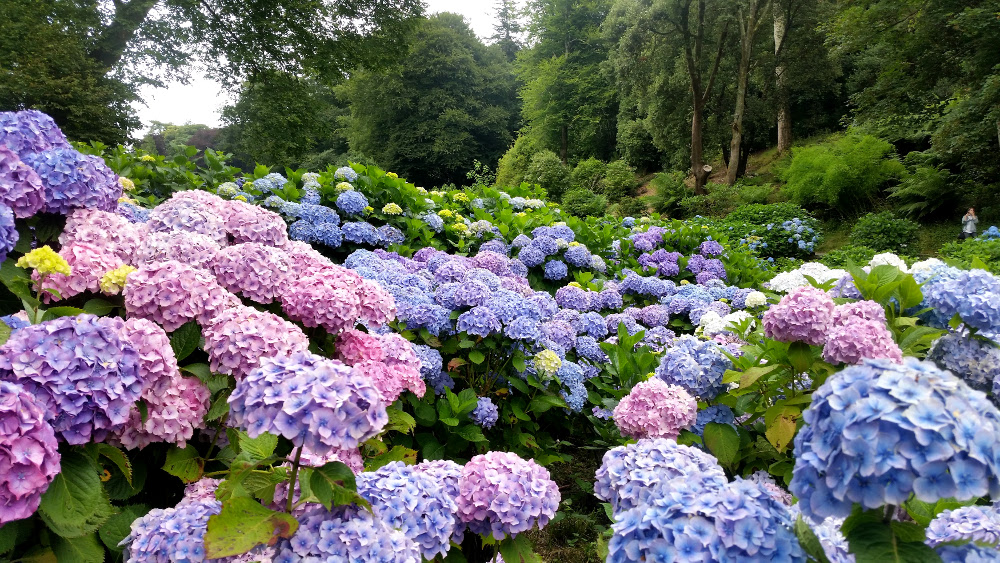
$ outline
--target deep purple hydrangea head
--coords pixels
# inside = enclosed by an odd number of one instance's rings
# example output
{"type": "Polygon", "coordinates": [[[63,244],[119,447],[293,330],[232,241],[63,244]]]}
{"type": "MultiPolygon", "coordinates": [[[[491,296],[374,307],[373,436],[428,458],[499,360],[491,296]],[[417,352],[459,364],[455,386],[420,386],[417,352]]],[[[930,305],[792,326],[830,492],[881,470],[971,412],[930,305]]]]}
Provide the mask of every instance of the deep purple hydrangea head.
{"type": "Polygon", "coordinates": [[[658,438],[663,437],[676,439],[682,429],[690,428],[696,420],[697,402],[687,391],[677,385],[670,385],[659,379],[654,378],[639,383],[621,400],[614,410],[614,419],[617,426],[624,436],[636,438],[658,438]]]}
{"type": "Polygon", "coordinates": [[[118,176],[109,168],[100,157],[83,154],[71,148],[58,148],[20,156],[23,162],[34,169],[43,184],[45,196],[45,205],[40,211],[65,215],[75,208],[90,207],[113,212],[122,193],[122,187],[118,181],[118,176]]]}
{"type": "Polygon", "coordinates": [[[231,423],[246,430],[252,438],[268,432],[284,436],[296,446],[306,446],[320,456],[334,449],[349,449],[377,435],[389,420],[378,389],[368,380],[353,373],[351,368],[335,360],[329,360],[307,352],[298,352],[288,356],[262,359],[259,367],[240,380],[229,399],[231,423]]]}
{"type": "Polygon", "coordinates": [[[832,322],[835,305],[828,294],[811,286],[805,286],[794,289],[763,314],[763,326],[767,337],[784,342],[802,341],[812,345],[823,345],[832,322]]]}
{"type": "Polygon", "coordinates": [[[137,271],[130,274],[123,293],[126,311],[130,317],[146,318],[162,325],[165,330],[172,332],[192,319],[204,324],[226,307],[239,304],[238,298],[222,288],[211,274],[176,261],[168,261],[141,266],[137,271]]]}
{"type": "Polygon", "coordinates": [[[488,429],[493,427],[496,423],[498,419],[498,411],[497,407],[489,397],[480,397],[477,402],[477,406],[469,415],[470,419],[477,425],[488,429]]]}
{"type": "Polygon", "coordinates": [[[961,500],[1000,493],[1000,443],[996,440],[1000,429],[1000,414],[981,392],[975,391],[950,373],[936,369],[932,364],[907,357],[901,366],[886,360],[871,360],[833,375],[813,393],[813,402],[803,414],[804,425],[795,438],[796,463],[790,490],[799,499],[804,514],[819,521],[828,516],[845,517],[855,502],[868,509],[901,504],[912,494],[926,503],[950,497],[961,500]]]}
{"type": "Polygon", "coordinates": [[[0,507],[0,525],[31,516],[38,508],[41,496],[60,470],[60,456],[54,430],[48,421],[50,417],[45,408],[36,402],[35,398],[20,385],[0,380],[0,469],[0,507]]]}
{"type": "Polygon", "coordinates": [[[44,204],[44,189],[41,180],[35,171],[27,165],[23,163],[19,157],[0,142],[0,202],[10,207],[17,218],[24,218],[32,216],[40,210],[44,204]]]}
{"type": "Polygon", "coordinates": [[[259,311],[250,307],[238,306],[229,308],[217,315],[204,327],[203,334],[205,340],[204,349],[208,356],[212,371],[234,376],[240,379],[259,366],[262,360],[267,357],[287,356],[295,352],[306,351],[310,343],[299,327],[272,313],[259,311]]]}
{"type": "Polygon", "coordinates": [[[666,349],[656,370],[656,377],[669,384],[679,386],[695,396],[704,399],[712,399],[719,393],[725,371],[732,368],[732,363],[724,353],[719,345],[711,341],[703,341],[688,334],[678,339],[673,346],[666,349]]]}
{"type": "Polygon", "coordinates": [[[399,530],[420,549],[421,554],[428,560],[447,553],[457,523],[455,516],[457,508],[454,497],[443,483],[432,475],[422,471],[416,467],[396,461],[388,464],[372,472],[361,473],[357,479],[357,489],[359,494],[371,503],[376,516],[390,527],[399,530]]]}
{"type": "Polygon", "coordinates": [[[899,364],[902,360],[902,352],[900,348],[895,342],[891,333],[886,326],[885,321],[879,320],[870,320],[857,316],[850,316],[841,324],[837,325],[829,330],[823,350],[823,357],[825,361],[835,364],[842,362],[850,364],[859,364],[865,359],[886,358],[899,364]]]}
{"type": "Polygon", "coordinates": [[[525,460],[513,453],[491,451],[486,454],[474,456],[464,467],[459,481],[458,512],[461,519],[473,533],[500,539],[530,530],[537,524],[542,529],[554,515],[561,499],[558,487],[547,470],[531,460],[525,460]]]}
{"type": "Polygon", "coordinates": [[[260,303],[269,303],[280,298],[289,279],[291,268],[289,256],[282,250],[258,243],[245,243],[228,247],[217,253],[212,262],[212,270],[220,284],[227,289],[260,303]]]}
{"type": "Polygon", "coordinates": [[[126,421],[142,391],[142,383],[139,378],[139,356],[131,343],[119,336],[124,323],[121,319],[83,314],[78,316],[62,317],[18,330],[0,349],[0,378],[20,384],[46,411],[46,416],[61,439],[73,445],[102,440],[126,421]]]}
{"type": "Polygon", "coordinates": [[[71,149],[70,144],[53,119],[45,113],[35,110],[24,110],[16,112],[0,112],[0,146],[5,146],[14,153],[20,155],[25,155],[53,149],[71,149]]]}
{"type": "Polygon", "coordinates": [[[298,516],[299,527],[291,539],[278,541],[275,562],[322,561],[354,562],[359,561],[391,561],[395,563],[420,563],[422,557],[418,546],[401,532],[395,529],[367,510],[353,505],[334,507],[332,511],[328,511],[320,505],[316,505],[298,516]]]}
{"type": "Polygon", "coordinates": [[[713,240],[705,240],[698,248],[698,253],[704,256],[714,256],[722,254],[725,252],[725,248],[719,243],[713,240]]]}

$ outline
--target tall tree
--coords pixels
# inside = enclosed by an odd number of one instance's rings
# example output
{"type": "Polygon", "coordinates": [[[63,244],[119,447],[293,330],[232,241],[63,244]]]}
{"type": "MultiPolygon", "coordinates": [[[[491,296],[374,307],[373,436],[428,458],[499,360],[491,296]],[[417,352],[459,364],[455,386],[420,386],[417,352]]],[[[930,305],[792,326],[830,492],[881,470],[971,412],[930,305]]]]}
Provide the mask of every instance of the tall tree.
{"type": "Polygon", "coordinates": [[[519,17],[519,11],[515,0],[497,0],[495,11],[497,22],[494,26],[494,34],[491,38],[506,56],[509,62],[513,62],[523,45],[521,35],[524,30],[519,17]]]}
{"type": "Polygon", "coordinates": [[[726,181],[731,185],[735,184],[740,171],[741,147],[743,140],[743,124],[746,107],[746,100],[752,54],[757,35],[766,13],[770,5],[770,0],[746,0],[739,3],[737,9],[738,17],[737,21],[740,35],[740,51],[739,66],[737,76],[737,88],[735,105],[732,124],[732,137],[730,147],[726,181]]]}
{"type": "Polygon", "coordinates": [[[483,45],[459,14],[443,13],[422,21],[412,36],[408,55],[396,67],[384,72],[363,72],[352,75],[340,90],[350,104],[351,116],[347,131],[351,149],[373,158],[382,165],[427,186],[461,182],[475,161],[495,162],[511,143],[518,124],[518,110],[513,70],[498,47],[483,45]]]}
{"type": "Polygon", "coordinates": [[[531,48],[523,51],[518,60],[518,73],[524,84],[521,93],[526,134],[540,147],[556,150],[565,164],[572,157],[586,158],[592,156],[608,159],[613,153],[617,107],[617,95],[610,72],[605,68],[609,43],[599,30],[610,8],[610,0],[533,0],[528,4],[531,17],[528,29],[531,48]]]}

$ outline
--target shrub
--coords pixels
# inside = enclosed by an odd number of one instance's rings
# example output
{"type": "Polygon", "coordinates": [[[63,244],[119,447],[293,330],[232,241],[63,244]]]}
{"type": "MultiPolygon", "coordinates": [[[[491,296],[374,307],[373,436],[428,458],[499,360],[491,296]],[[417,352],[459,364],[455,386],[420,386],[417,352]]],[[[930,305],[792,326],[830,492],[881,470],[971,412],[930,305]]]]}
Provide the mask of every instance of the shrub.
{"type": "Polygon", "coordinates": [[[654,190],[652,205],[655,211],[667,216],[676,216],[680,211],[680,203],[683,199],[692,195],[692,190],[685,185],[685,174],[681,172],[657,173],[649,183],[654,190]]]}
{"type": "Polygon", "coordinates": [[[649,211],[647,204],[640,198],[632,197],[622,198],[617,207],[618,213],[621,217],[641,217],[647,215],[649,211]]]}
{"type": "Polygon", "coordinates": [[[600,191],[602,181],[606,172],[607,165],[598,159],[592,157],[577,164],[571,174],[571,184],[574,189],[586,189],[595,192],[600,191]]]}
{"type": "Polygon", "coordinates": [[[793,202],[806,206],[816,206],[846,212],[858,210],[872,203],[887,183],[901,177],[905,171],[904,167],[895,157],[894,148],[890,143],[869,135],[848,134],[828,143],[798,148],[793,151],[791,163],[780,175],[786,183],[784,191],[793,202]]]}
{"type": "Polygon", "coordinates": [[[496,186],[516,186],[526,181],[526,176],[533,156],[537,151],[533,143],[528,137],[520,136],[501,158],[497,166],[496,186]]]}
{"type": "Polygon", "coordinates": [[[821,237],[818,221],[799,206],[791,203],[780,203],[776,204],[753,204],[741,206],[725,217],[724,227],[729,233],[729,237],[732,242],[747,246],[762,256],[774,258],[805,258],[812,254],[821,237]]]}
{"type": "Polygon", "coordinates": [[[525,178],[526,182],[539,184],[552,199],[558,200],[567,189],[569,182],[569,168],[563,164],[559,157],[552,151],[545,150],[535,154],[531,159],[525,178]]]}
{"type": "Polygon", "coordinates": [[[847,245],[843,247],[829,252],[819,258],[820,262],[831,268],[842,268],[846,267],[849,260],[856,265],[862,266],[868,263],[879,252],[870,247],[866,246],[847,245]]]}
{"type": "Polygon", "coordinates": [[[596,194],[592,191],[588,189],[574,188],[565,194],[562,201],[562,209],[572,215],[583,218],[590,216],[604,216],[607,205],[607,199],[602,195],[596,194]]]}
{"type": "Polygon", "coordinates": [[[940,254],[943,259],[955,262],[957,266],[964,268],[971,268],[973,261],[977,258],[984,263],[989,271],[995,274],[1000,274],[1000,239],[972,239],[961,242],[952,242],[944,245],[940,250],[940,254]]]}
{"type": "Polygon", "coordinates": [[[601,191],[607,196],[610,201],[619,201],[624,198],[632,196],[637,185],[634,169],[627,164],[624,160],[617,160],[610,163],[606,166],[606,170],[602,185],[601,191]]]}
{"type": "Polygon", "coordinates": [[[908,254],[917,252],[919,243],[918,232],[921,226],[913,221],[895,216],[892,212],[886,211],[879,213],[870,213],[860,218],[852,229],[850,237],[851,244],[857,246],[867,246],[879,252],[892,252],[898,254],[908,254]]]}
{"type": "Polygon", "coordinates": [[[928,157],[922,153],[913,152],[908,154],[903,161],[912,166],[912,171],[907,172],[898,186],[892,187],[890,197],[895,201],[899,211],[911,217],[922,218],[955,210],[954,181],[950,172],[931,164],[928,157]]]}

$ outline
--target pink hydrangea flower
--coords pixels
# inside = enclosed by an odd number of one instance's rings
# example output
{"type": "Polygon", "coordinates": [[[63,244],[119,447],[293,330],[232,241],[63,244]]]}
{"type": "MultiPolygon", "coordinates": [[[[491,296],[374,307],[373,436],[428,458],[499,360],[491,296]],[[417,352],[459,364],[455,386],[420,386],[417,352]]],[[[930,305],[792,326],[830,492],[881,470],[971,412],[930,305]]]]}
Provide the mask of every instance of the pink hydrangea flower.
{"type": "Polygon", "coordinates": [[[127,314],[131,317],[145,318],[157,322],[168,332],[172,332],[187,322],[195,320],[204,325],[226,307],[240,304],[238,298],[222,288],[211,274],[180,262],[170,261],[144,265],[130,275],[123,293],[127,314]]]}
{"type": "Polygon", "coordinates": [[[396,306],[394,298],[378,284],[367,280],[362,280],[358,286],[357,293],[360,302],[359,309],[360,319],[369,326],[380,326],[395,319],[396,313],[396,306]]]}
{"type": "Polygon", "coordinates": [[[38,509],[40,498],[60,470],[60,456],[54,430],[47,420],[49,416],[44,408],[35,402],[33,395],[17,384],[0,380],[0,508],[0,525],[31,516],[38,509]]]}
{"type": "Polygon", "coordinates": [[[198,378],[181,376],[168,336],[160,326],[146,319],[128,319],[120,333],[120,337],[127,339],[139,353],[139,376],[143,383],[142,398],[148,408],[145,422],[138,409],[132,409],[128,419],[116,436],[118,442],[130,449],[143,448],[153,442],[167,442],[183,447],[200,425],[209,406],[210,392],[198,378]]]}
{"type": "Polygon", "coordinates": [[[881,322],[885,324],[887,321],[884,308],[877,302],[868,300],[864,300],[836,306],[833,313],[832,322],[833,326],[839,326],[844,324],[852,318],[859,318],[881,322]]]}
{"type": "Polygon", "coordinates": [[[175,196],[150,211],[149,218],[146,224],[150,232],[166,232],[180,230],[203,234],[213,239],[221,246],[227,245],[227,239],[225,223],[220,216],[202,204],[192,199],[179,198],[175,196]]]}
{"type": "Polygon", "coordinates": [[[835,305],[831,297],[819,289],[809,286],[794,289],[763,314],[763,325],[766,336],[782,342],[802,341],[812,345],[822,346],[832,322],[835,305]]]}
{"type": "Polygon", "coordinates": [[[272,246],[281,247],[288,243],[287,226],[279,214],[249,203],[235,200],[225,202],[229,211],[225,221],[226,229],[234,243],[241,243],[254,242],[272,246]]]}
{"type": "Polygon", "coordinates": [[[836,364],[842,362],[850,364],[859,364],[865,359],[885,358],[897,363],[902,363],[902,351],[895,342],[884,321],[871,320],[860,317],[848,317],[844,324],[836,326],[829,331],[822,354],[825,361],[836,364]]]}
{"type": "Polygon", "coordinates": [[[228,217],[230,210],[227,201],[215,194],[202,190],[184,190],[186,191],[176,192],[171,198],[171,200],[187,200],[195,202],[219,216],[224,222],[228,217]]]}
{"type": "Polygon", "coordinates": [[[336,348],[336,357],[348,365],[353,365],[365,361],[379,362],[385,360],[385,352],[382,347],[380,336],[351,328],[345,330],[339,335],[336,348]]]}
{"type": "Polygon", "coordinates": [[[420,373],[421,362],[409,341],[395,333],[380,335],[369,334],[349,328],[340,335],[337,348],[338,358],[353,367],[355,373],[362,375],[372,381],[386,403],[393,403],[405,389],[421,397],[425,394],[426,386],[420,373]]]}
{"type": "Polygon", "coordinates": [[[319,272],[290,282],[281,298],[283,310],[291,320],[299,321],[307,327],[321,326],[332,334],[336,334],[347,328],[355,326],[360,314],[360,301],[356,293],[357,282],[339,275],[332,267],[319,272]]]}
{"type": "Polygon", "coordinates": [[[315,274],[330,267],[334,266],[333,262],[317,251],[310,244],[300,241],[290,241],[282,247],[291,261],[291,265],[292,273],[295,278],[300,278],[315,274]]]}
{"type": "MultiPolygon", "coordinates": [[[[62,299],[66,299],[87,291],[96,292],[100,291],[99,283],[104,274],[121,266],[123,262],[118,256],[104,252],[101,248],[82,243],[75,243],[60,250],[59,255],[65,259],[71,268],[71,272],[69,276],[59,273],[49,274],[45,279],[44,288],[56,290],[62,299]]],[[[58,300],[53,294],[46,292],[42,297],[47,303],[58,300]]],[[[39,277],[36,271],[32,276],[33,280],[37,282],[39,277]]]]}
{"type": "Polygon", "coordinates": [[[21,161],[19,157],[4,144],[0,142],[0,202],[9,206],[17,218],[24,218],[32,216],[44,206],[44,188],[41,179],[33,169],[21,161]]]}
{"type": "Polygon", "coordinates": [[[260,303],[270,303],[281,296],[291,271],[291,260],[285,252],[276,248],[257,243],[244,243],[225,248],[216,255],[212,263],[212,269],[221,285],[231,291],[260,303]]]}
{"type": "Polygon", "coordinates": [[[260,361],[266,357],[287,356],[295,352],[307,350],[309,345],[308,339],[300,328],[276,315],[244,306],[239,306],[227,309],[216,316],[205,326],[203,333],[205,341],[204,348],[210,360],[210,366],[213,372],[234,375],[238,380],[260,365],[260,361]]]}
{"type": "Polygon", "coordinates": [[[149,264],[174,260],[202,270],[209,270],[216,255],[222,248],[212,237],[195,232],[178,230],[172,231],[151,233],[142,241],[134,261],[136,265],[149,264]]]}
{"type": "Polygon", "coordinates": [[[638,383],[627,396],[623,398],[615,408],[613,414],[614,421],[623,435],[634,438],[665,438],[676,439],[682,429],[690,428],[695,422],[697,417],[697,400],[681,387],[668,384],[658,378],[655,378],[638,383]]]}
{"type": "Polygon", "coordinates": [[[92,208],[77,208],[66,217],[66,225],[58,241],[63,248],[79,243],[91,245],[105,253],[114,255],[124,264],[134,264],[137,250],[145,234],[145,225],[132,223],[118,214],[92,208]]]}

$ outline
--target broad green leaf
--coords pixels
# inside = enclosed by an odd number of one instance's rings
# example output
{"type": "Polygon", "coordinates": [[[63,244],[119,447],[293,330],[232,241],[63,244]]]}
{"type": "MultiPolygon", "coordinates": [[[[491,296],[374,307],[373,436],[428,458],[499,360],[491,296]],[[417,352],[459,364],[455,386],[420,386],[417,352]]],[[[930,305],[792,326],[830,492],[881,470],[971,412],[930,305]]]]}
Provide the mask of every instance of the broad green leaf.
{"type": "Polygon", "coordinates": [[[112,516],[102,525],[98,532],[100,538],[103,544],[112,552],[120,553],[124,548],[118,544],[131,533],[131,525],[135,520],[149,512],[150,508],[148,506],[140,504],[141,505],[131,505],[123,507],[119,513],[112,516]]]}
{"type": "Polygon", "coordinates": [[[115,304],[102,299],[95,298],[89,300],[84,304],[83,309],[86,313],[92,314],[98,316],[107,316],[116,306],[115,304]]]}
{"type": "Polygon", "coordinates": [[[96,534],[92,533],[74,538],[65,538],[53,535],[51,547],[58,561],[62,562],[85,563],[103,563],[105,554],[104,548],[98,540],[96,534]]]}
{"type": "Polygon", "coordinates": [[[727,424],[713,423],[711,422],[705,425],[704,434],[704,442],[713,455],[717,457],[720,463],[725,466],[732,466],[739,458],[740,440],[739,435],[733,427],[727,424]]]}
{"type": "Polygon", "coordinates": [[[357,493],[355,476],[352,470],[343,463],[334,461],[317,468],[313,468],[309,479],[309,483],[312,494],[316,496],[320,503],[329,510],[333,506],[339,506],[353,503],[368,508],[370,504],[357,493]]]}
{"type": "Polygon", "coordinates": [[[390,450],[384,453],[367,460],[365,464],[366,471],[374,471],[389,463],[397,461],[401,461],[408,465],[415,465],[417,457],[417,451],[397,445],[390,450]]]}
{"type": "Polygon", "coordinates": [[[789,361],[796,373],[802,373],[808,371],[814,360],[813,351],[812,347],[804,342],[797,341],[790,344],[788,350],[788,357],[789,361]]]}
{"type": "Polygon", "coordinates": [[[796,422],[800,415],[799,409],[792,407],[785,407],[778,406],[769,408],[765,416],[765,420],[766,430],[765,434],[768,440],[779,452],[783,452],[791,442],[794,437],[796,430],[796,422]]]}
{"type": "Polygon", "coordinates": [[[204,460],[200,458],[198,453],[192,445],[184,448],[172,447],[167,451],[166,458],[163,468],[164,471],[179,478],[186,483],[191,483],[196,481],[201,478],[204,466],[204,460]]]}
{"type": "Polygon", "coordinates": [[[488,441],[478,426],[472,425],[466,425],[456,429],[454,433],[471,442],[483,442],[488,441]]]}
{"type": "Polygon", "coordinates": [[[251,497],[235,497],[223,503],[220,513],[210,517],[204,539],[206,558],[219,558],[232,556],[244,553],[261,544],[273,545],[281,538],[290,538],[298,528],[298,522],[292,515],[267,509],[251,497]]]}
{"type": "Polygon", "coordinates": [[[474,364],[478,365],[482,363],[485,359],[485,355],[481,352],[477,350],[474,350],[469,353],[469,358],[474,364]]]}
{"type": "Polygon", "coordinates": [[[566,407],[565,401],[560,397],[552,395],[540,395],[533,398],[529,403],[528,410],[530,412],[542,413],[554,407],[566,407]]]}
{"type": "Polygon", "coordinates": [[[794,531],[802,548],[810,558],[818,563],[829,563],[824,549],[816,535],[812,529],[800,515],[797,519],[794,525],[794,531]]]}
{"type": "Polygon", "coordinates": [[[132,469],[130,460],[122,450],[108,444],[100,443],[96,445],[98,454],[103,457],[114,463],[129,484],[132,485],[132,469]]]}
{"type": "Polygon", "coordinates": [[[413,416],[397,408],[387,408],[388,422],[385,427],[385,431],[394,431],[408,434],[412,432],[416,426],[416,422],[413,416]]]}
{"type": "Polygon", "coordinates": [[[746,388],[752,386],[760,378],[773,372],[778,366],[774,365],[753,367],[743,372],[739,379],[740,384],[740,388],[746,388]]]}
{"type": "Polygon", "coordinates": [[[62,537],[79,537],[95,531],[115,512],[102,488],[101,480],[102,468],[94,459],[74,449],[68,449],[61,453],[61,471],[55,478],[41,498],[39,513],[51,530],[62,537]]]}
{"type": "Polygon", "coordinates": [[[224,389],[214,398],[208,410],[205,415],[204,420],[211,422],[219,420],[229,412],[229,408],[228,399],[231,394],[232,390],[224,389]]]}
{"type": "Polygon", "coordinates": [[[178,362],[180,362],[194,351],[199,346],[201,338],[201,331],[196,321],[189,321],[170,334],[170,343],[178,362]]]}
{"type": "Polygon", "coordinates": [[[0,527],[0,556],[12,550],[17,545],[26,541],[31,533],[33,526],[33,522],[30,518],[8,522],[0,527]]]}
{"type": "Polygon", "coordinates": [[[453,427],[457,426],[460,422],[458,418],[452,417],[441,417],[439,421],[448,426],[453,427]]]}
{"type": "Polygon", "coordinates": [[[543,563],[541,557],[533,551],[530,541],[524,533],[513,537],[509,536],[500,541],[498,549],[505,562],[512,563],[543,563]]]}
{"type": "Polygon", "coordinates": [[[50,320],[61,317],[76,316],[85,313],[85,311],[75,307],[62,306],[58,307],[54,307],[46,310],[42,320],[50,320]]]}
{"type": "Polygon", "coordinates": [[[4,344],[9,338],[12,332],[11,327],[4,322],[0,320],[0,345],[4,344]]]}
{"type": "MultiPolygon", "coordinates": [[[[856,525],[847,535],[850,551],[855,557],[857,563],[925,563],[941,561],[940,557],[929,547],[921,541],[907,541],[900,536],[897,529],[880,520],[869,521],[862,525],[856,525]]],[[[906,532],[906,536],[911,537],[912,533],[906,532]]]]}
{"type": "Polygon", "coordinates": [[[249,460],[254,461],[259,461],[267,458],[273,455],[278,443],[278,437],[272,434],[266,432],[261,434],[255,438],[251,438],[245,432],[240,431],[239,443],[242,454],[248,456],[249,460]]]}

